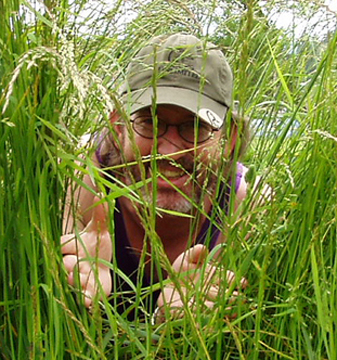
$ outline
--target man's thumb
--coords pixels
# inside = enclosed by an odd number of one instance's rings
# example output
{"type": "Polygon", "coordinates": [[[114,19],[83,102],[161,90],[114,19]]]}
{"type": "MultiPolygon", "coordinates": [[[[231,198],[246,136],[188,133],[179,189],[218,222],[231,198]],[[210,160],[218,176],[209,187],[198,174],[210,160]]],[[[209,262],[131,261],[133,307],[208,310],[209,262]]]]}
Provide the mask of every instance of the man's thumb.
{"type": "Polygon", "coordinates": [[[178,257],[174,262],[172,266],[175,271],[178,272],[183,272],[195,269],[199,269],[203,264],[208,254],[208,250],[206,246],[199,244],[194,246],[178,256],[178,257]]]}
{"type": "Polygon", "coordinates": [[[108,215],[108,211],[107,204],[104,202],[102,203],[100,198],[96,197],[95,197],[93,202],[92,217],[86,229],[88,231],[93,231],[102,232],[108,230],[107,219],[108,215]]]}
{"type": "Polygon", "coordinates": [[[206,246],[201,244],[197,244],[199,245],[196,245],[187,251],[187,259],[188,263],[191,263],[201,265],[204,261],[206,258],[208,254],[208,250],[206,246]]]}

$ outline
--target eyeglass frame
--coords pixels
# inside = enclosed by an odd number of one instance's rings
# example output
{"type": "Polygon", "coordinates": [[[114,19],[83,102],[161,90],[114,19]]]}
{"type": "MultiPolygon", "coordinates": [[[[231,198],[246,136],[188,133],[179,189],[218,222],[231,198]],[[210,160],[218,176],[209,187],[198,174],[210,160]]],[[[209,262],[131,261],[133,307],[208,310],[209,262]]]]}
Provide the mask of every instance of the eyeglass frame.
{"type": "MultiPolygon", "coordinates": [[[[177,127],[178,134],[183,140],[191,144],[201,144],[213,138],[214,136],[214,132],[221,130],[223,126],[216,128],[212,127],[212,126],[196,116],[193,121],[189,121],[179,124],[175,125],[173,124],[169,124],[163,120],[157,117],[157,126],[159,123],[165,125],[164,131],[160,133],[157,133],[157,138],[164,136],[167,132],[168,128],[171,126],[177,127]],[[195,137],[193,137],[193,141],[188,139],[183,136],[181,132],[181,128],[185,125],[193,122],[195,130],[195,124],[202,124],[210,129],[209,134],[207,138],[200,141],[195,141],[195,137]]],[[[147,136],[138,131],[135,124],[138,119],[150,120],[151,118],[153,127],[154,123],[153,119],[155,118],[151,115],[142,115],[130,120],[131,124],[134,131],[140,136],[147,139],[154,139],[154,131],[152,131],[152,135],[147,136]]],[[[159,130],[159,127],[156,128],[159,130]]]]}

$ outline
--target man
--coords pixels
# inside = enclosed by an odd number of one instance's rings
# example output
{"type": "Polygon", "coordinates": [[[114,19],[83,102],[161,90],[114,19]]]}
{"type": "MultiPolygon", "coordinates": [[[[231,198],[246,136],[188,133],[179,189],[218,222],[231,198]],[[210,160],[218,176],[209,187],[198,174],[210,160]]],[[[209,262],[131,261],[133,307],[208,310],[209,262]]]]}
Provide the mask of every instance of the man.
{"type": "Polygon", "coordinates": [[[200,40],[191,35],[175,34],[152,38],[132,61],[127,71],[126,79],[120,92],[122,105],[111,114],[109,130],[100,136],[94,158],[95,164],[102,169],[108,199],[120,189],[123,194],[110,204],[110,209],[97,195],[99,189],[88,174],[83,178],[84,186],[79,189],[69,191],[62,240],[62,251],[70,285],[76,285],[76,278],[82,289],[85,305],[89,307],[98,293],[110,295],[121,311],[127,311],[128,305],[143,303],[130,295],[137,286],[150,287],[159,281],[162,287],[153,297],[150,312],[157,306],[157,319],[173,315],[181,316],[185,307],[194,305],[199,292],[206,294],[205,306],[211,308],[224,281],[230,286],[231,282],[244,286],[245,280],[236,279],[231,271],[222,276],[216,275],[217,265],[208,262],[207,253],[225,240],[223,219],[245,198],[247,185],[244,176],[247,169],[233,161],[239,154],[238,144],[241,140],[242,124],[226,120],[232,101],[232,73],[223,53],[213,44],[200,40]],[[206,275],[201,277],[201,268],[206,275]]]}

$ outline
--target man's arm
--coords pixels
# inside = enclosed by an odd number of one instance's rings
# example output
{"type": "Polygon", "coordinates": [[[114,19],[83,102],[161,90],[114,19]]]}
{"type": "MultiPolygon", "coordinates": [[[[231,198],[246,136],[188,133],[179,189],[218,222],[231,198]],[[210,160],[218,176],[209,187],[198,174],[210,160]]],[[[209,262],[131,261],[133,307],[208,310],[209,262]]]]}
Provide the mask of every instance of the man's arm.
{"type": "Polygon", "coordinates": [[[271,201],[273,192],[271,187],[267,184],[262,184],[261,187],[262,177],[257,175],[253,183],[247,182],[246,176],[250,170],[246,167],[244,165],[242,171],[242,176],[240,184],[236,194],[235,205],[235,211],[247,196],[248,191],[252,192],[253,196],[251,206],[251,210],[258,206],[262,206],[266,204],[271,201]]]}
{"type": "MultiPolygon", "coordinates": [[[[247,175],[250,169],[244,166],[242,168],[242,177],[238,188],[235,197],[234,210],[235,210],[234,214],[238,219],[241,215],[239,208],[250,192],[252,195],[249,205],[251,212],[259,207],[263,208],[262,207],[270,203],[273,197],[273,189],[267,184],[262,184],[262,176],[256,176],[252,182],[247,181],[246,175],[247,175]]],[[[217,240],[216,245],[218,245],[226,242],[226,233],[222,233],[217,240]]],[[[265,210],[262,211],[265,212],[265,210]]]]}
{"type": "MultiPolygon", "coordinates": [[[[92,300],[96,295],[100,293],[100,288],[108,296],[111,292],[111,279],[110,268],[102,263],[101,259],[110,262],[112,257],[112,245],[108,221],[108,210],[105,203],[94,204],[101,200],[95,195],[97,188],[88,174],[83,176],[83,181],[88,188],[71,184],[67,191],[66,201],[63,222],[63,235],[61,238],[61,249],[63,256],[63,262],[68,275],[68,281],[70,285],[81,288],[81,291],[84,296],[84,303],[87,308],[92,304],[92,300]],[[90,188],[95,190],[91,193],[90,188]]],[[[98,164],[97,159],[94,159],[94,163],[98,164]]]]}
{"type": "MultiPolygon", "coordinates": [[[[79,186],[75,183],[71,183],[68,188],[66,197],[65,206],[63,217],[63,228],[62,233],[65,234],[73,233],[75,228],[75,223],[79,231],[83,230],[88,224],[92,218],[93,214],[92,206],[94,202],[95,194],[83,186],[79,186]]],[[[97,193],[97,187],[92,180],[88,174],[84,174],[83,181],[87,187],[92,189],[97,193]]],[[[98,166],[98,162],[95,155],[92,160],[94,165],[98,166]]]]}

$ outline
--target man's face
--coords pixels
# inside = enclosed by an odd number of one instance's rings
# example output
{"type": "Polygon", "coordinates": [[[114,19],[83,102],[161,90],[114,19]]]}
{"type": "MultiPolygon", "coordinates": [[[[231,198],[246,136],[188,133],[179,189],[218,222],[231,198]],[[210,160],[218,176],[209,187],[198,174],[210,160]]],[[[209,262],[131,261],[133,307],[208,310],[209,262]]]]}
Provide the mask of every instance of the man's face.
{"type": "Polygon", "coordinates": [[[153,179],[142,188],[142,194],[145,200],[151,203],[155,198],[157,207],[188,214],[193,208],[193,202],[199,205],[205,194],[213,191],[217,181],[217,168],[220,164],[222,155],[219,143],[221,135],[221,130],[212,132],[206,123],[197,124],[193,113],[181,107],[170,105],[159,105],[156,110],[157,120],[159,124],[157,130],[162,135],[153,140],[153,122],[151,108],[146,108],[138,111],[131,116],[132,134],[128,133],[126,127],[121,128],[120,136],[122,157],[129,164],[135,161],[136,165],[125,166],[123,180],[128,185],[146,179],[153,179]],[[195,145],[193,129],[206,139],[208,130],[212,136],[201,143],[195,145]],[[155,154],[159,157],[154,164],[150,156],[155,154]],[[138,160],[135,154],[139,151],[138,160]]]}

